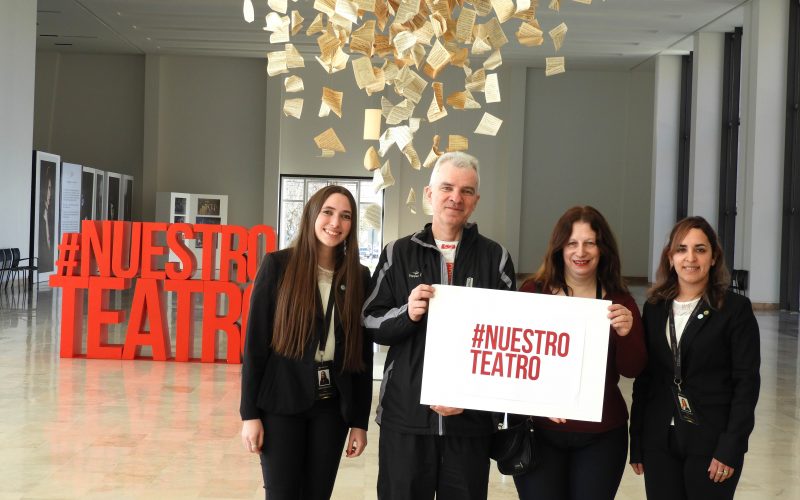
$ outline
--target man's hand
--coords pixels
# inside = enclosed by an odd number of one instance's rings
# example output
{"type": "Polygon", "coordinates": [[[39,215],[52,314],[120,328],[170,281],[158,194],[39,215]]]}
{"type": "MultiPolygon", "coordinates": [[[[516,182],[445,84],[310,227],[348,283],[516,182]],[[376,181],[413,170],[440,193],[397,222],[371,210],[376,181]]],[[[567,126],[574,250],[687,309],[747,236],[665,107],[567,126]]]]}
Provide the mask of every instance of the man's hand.
{"type": "Polygon", "coordinates": [[[464,410],[460,408],[449,407],[445,406],[435,405],[431,405],[430,407],[433,411],[442,416],[451,416],[461,414],[464,410]]]}
{"type": "Polygon", "coordinates": [[[420,321],[427,311],[428,307],[428,300],[434,296],[434,287],[430,285],[422,284],[414,288],[411,292],[408,299],[408,307],[407,312],[410,319],[414,322],[420,321]]]}

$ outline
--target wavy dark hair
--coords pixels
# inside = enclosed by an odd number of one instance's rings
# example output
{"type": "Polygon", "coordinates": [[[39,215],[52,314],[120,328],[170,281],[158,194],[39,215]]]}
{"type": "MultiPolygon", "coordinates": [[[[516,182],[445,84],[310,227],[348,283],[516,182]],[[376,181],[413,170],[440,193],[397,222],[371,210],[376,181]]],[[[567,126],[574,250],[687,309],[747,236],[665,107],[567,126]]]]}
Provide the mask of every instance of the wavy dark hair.
{"type": "Polygon", "coordinates": [[[709,241],[711,247],[713,263],[709,272],[709,278],[703,296],[704,300],[715,309],[721,308],[724,304],[725,294],[731,283],[730,274],[725,263],[724,254],[716,232],[704,218],[699,216],[685,218],[677,223],[671,231],[668,242],[662,251],[656,275],[656,282],[648,291],[647,301],[651,303],[673,300],[679,293],[680,289],[677,274],[670,263],[670,257],[676,253],[681,243],[691,229],[699,229],[705,234],[709,241]]]}
{"type": "Polygon", "coordinates": [[[336,313],[343,327],[344,339],[343,371],[354,372],[366,369],[363,359],[362,350],[364,340],[360,319],[360,315],[365,293],[358,250],[358,206],[349,190],[340,186],[332,185],[321,189],[312,196],[304,208],[298,233],[283,277],[279,287],[274,324],[272,347],[278,354],[295,359],[301,359],[307,347],[314,339],[316,315],[319,307],[318,300],[318,242],[314,229],[316,220],[326,200],[335,193],[347,196],[351,209],[351,229],[344,242],[337,247],[333,283],[334,290],[344,290],[344,294],[335,292],[336,313]]]}
{"type": "Polygon", "coordinates": [[[621,266],[618,248],[613,232],[603,215],[596,209],[590,206],[576,206],[567,210],[557,221],[551,235],[547,250],[542,263],[535,275],[528,280],[535,283],[544,290],[553,290],[570,289],[566,284],[563,251],[573,231],[573,225],[577,222],[584,222],[590,225],[596,236],[596,241],[600,254],[597,270],[597,278],[607,293],[629,292],[621,277],[621,266]]]}

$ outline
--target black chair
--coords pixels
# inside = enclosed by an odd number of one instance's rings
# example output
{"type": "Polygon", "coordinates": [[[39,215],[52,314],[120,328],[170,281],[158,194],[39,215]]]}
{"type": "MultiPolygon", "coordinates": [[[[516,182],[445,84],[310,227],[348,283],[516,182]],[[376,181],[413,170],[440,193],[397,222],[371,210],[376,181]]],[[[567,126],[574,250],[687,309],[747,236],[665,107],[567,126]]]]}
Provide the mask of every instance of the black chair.
{"type": "Polygon", "coordinates": [[[11,274],[8,272],[8,268],[10,268],[11,262],[11,253],[10,249],[0,249],[0,289],[2,289],[7,274],[11,274]]]}
{"type": "Polygon", "coordinates": [[[731,290],[738,294],[742,295],[746,294],[748,288],[749,276],[749,272],[746,270],[739,270],[735,269],[731,271],[731,290]]]}
{"type": "MultiPolygon", "coordinates": [[[[24,277],[25,273],[28,272],[28,282],[29,286],[32,285],[33,272],[37,270],[39,267],[32,263],[30,258],[20,258],[20,250],[17,248],[10,249],[11,257],[11,264],[9,271],[12,277],[12,281],[11,285],[13,290],[14,283],[20,274],[24,277]],[[21,264],[26,261],[29,263],[24,265],[21,264]]],[[[7,282],[5,286],[9,286],[7,282]]]]}

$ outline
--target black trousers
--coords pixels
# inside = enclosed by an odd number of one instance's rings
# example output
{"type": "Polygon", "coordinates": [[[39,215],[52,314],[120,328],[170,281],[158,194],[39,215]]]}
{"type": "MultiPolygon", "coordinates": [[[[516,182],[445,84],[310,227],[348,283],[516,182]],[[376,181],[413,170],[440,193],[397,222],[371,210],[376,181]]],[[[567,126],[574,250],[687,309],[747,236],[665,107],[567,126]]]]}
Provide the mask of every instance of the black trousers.
{"type": "Polygon", "coordinates": [[[642,450],[642,455],[646,493],[649,500],[717,500],[732,499],[741,474],[742,463],[725,464],[735,469],[733,475],[728,479],[720,483],[713,482],[709,477],[708,469],[713,456],[691,455],[685,453],[685,445],[676,434],[675,429],[671,427],[669,438],[669,449],[663,450],[648,449],[642,450]]]}
{"type": "Polygon", "coordinates": [[[488,487],[490,436],[447,436],[421,435],[401,433],[382,427],[379,440],[379,469],[377,491],[379,500],[432,500],[435,494],[436,500],[486,500],[488,487]]]}
{"type": "Polygon", "coordinates": [[[279,415],[267,414],[262,417],[265,432],[264,441],[260,458],[266,493],[268,500],[328,500],[331,496],[335,480],[347,435],[348,428],[341,415],[338,397],[316,402],[310,410],[296,415],[279,415]]]}
{"type": "Polygon", "coordinates": [[[527,474],[513,477],[520,500],[580,500],[587,499],[600,500],[605,499],[612,500],[616,494],[626,465],[627,449],[627,425],[616,429],[602,433],[579,433],[537,429],[534,434],[534,447],[535,465],[527,474]]]}

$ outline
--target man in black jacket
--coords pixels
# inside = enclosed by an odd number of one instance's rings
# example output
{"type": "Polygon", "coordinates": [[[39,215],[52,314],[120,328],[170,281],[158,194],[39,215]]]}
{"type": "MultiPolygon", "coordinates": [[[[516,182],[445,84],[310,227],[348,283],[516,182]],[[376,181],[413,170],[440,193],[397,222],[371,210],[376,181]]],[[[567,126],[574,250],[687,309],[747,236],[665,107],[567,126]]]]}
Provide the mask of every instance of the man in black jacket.
{"type": "Polygon", "coordinates": [[[467,222],[479,200],[478,160],[467,154],[458,152],[441,155],[434,168],[424,195],[433,208],[433,221],[418,232],[390,243],[384,248],[374,275],[364,308],[364,323],[376,343],[389,346],[376,421],[380,425],[378,495],[381,500],[390,500],[461,499],[486,499],[488,486],[490,437],[497,426],[491,413],[450,407],[421,405],[420,401],[427,322],[428,301],[434,294],[433,283],[507,290],[515,290],[515,273],[509,254],[501,245],[480,235],[476,225],[467,222]]]}

